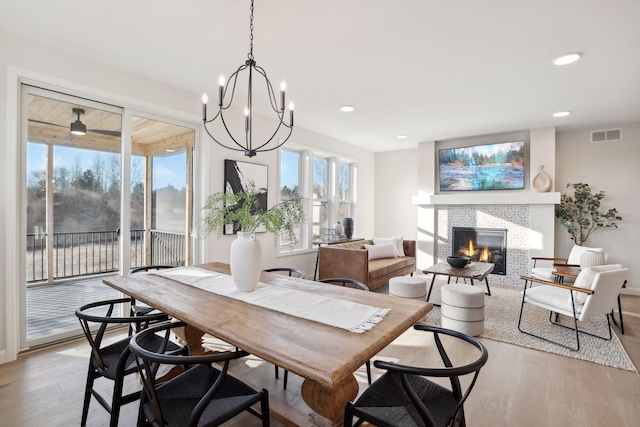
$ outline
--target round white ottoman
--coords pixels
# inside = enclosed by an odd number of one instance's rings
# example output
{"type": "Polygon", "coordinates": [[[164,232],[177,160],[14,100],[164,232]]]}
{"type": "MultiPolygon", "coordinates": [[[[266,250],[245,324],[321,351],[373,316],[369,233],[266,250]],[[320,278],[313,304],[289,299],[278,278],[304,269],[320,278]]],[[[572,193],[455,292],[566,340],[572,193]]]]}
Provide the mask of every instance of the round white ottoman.
{"type": "Polygon", "coordinates": [[[477,336],[482,334],[484,329],[484,291],[478,287],[473,286],[466,284],[448,284],[441,287],[441,325],[443,328],[450,329],[472,336],[477,336]]]}
{"type": "Polygon", "coordinates": [[[402,276],[400,277],[394,277],[389,280],[389,294],[391,295],[408,298],[421,298],[426,296],[426,282],[421,278],[409,276],[402,276]]]}

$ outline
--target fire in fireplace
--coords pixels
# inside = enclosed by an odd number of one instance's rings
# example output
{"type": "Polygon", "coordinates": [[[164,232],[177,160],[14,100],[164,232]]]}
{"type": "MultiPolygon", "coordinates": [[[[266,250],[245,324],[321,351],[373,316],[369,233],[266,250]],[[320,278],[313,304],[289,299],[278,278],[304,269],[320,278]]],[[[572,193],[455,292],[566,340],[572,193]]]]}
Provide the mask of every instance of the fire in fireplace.
{"type": "Polygon", "coordinates": [[[462,255],[469,256],[472,261],[490,262],[495,265],[492,274],[506,275],[507,247],[507,229],[464,227],[452,227],[452,255],[462,255]]]}

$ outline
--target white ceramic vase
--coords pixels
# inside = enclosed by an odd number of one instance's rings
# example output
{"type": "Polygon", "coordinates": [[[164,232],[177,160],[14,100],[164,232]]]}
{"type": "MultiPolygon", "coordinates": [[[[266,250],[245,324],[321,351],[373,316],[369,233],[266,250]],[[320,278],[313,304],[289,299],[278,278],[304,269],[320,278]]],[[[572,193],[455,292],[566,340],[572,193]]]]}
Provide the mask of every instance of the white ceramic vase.
{"type": "Polygon", "coordinates": [[[261,272],[261,247],[259,242],[255,238],[255,234],[250,233],[238,232],[237,239],[232,242],[230,249],[230,265],[231,273],[234,283],[239,290],[245,292],[251,292],[256,288],[261,272]]]}
{"type": "Polygon", "coordinates": [[[335,226],[334,224],[334,229],[336,233],[337,236],[339,237],[344,234],[344,228],[340,222],[336,222],[335,226]]]}
{"type": "Polygon", "coordinates": [[[532,181],[532,185],[536,191],[541,192],[550,192],[552,185],[552,179],[543,169],[544,166],[540,166],[536,175],[532,181]]]}

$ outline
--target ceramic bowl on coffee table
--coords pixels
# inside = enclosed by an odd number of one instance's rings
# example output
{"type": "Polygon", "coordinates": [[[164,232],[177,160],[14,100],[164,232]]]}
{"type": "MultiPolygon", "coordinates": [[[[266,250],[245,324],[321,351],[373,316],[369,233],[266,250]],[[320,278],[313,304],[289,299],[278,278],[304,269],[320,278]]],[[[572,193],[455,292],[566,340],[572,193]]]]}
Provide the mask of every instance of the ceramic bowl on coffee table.
{"type": "Polygon", "coordinates": [[[447,256],[447,261],[451,267],[456,268],[463,268],[468,264],[470,263],[470,258],[467,256],[447,256]]]}

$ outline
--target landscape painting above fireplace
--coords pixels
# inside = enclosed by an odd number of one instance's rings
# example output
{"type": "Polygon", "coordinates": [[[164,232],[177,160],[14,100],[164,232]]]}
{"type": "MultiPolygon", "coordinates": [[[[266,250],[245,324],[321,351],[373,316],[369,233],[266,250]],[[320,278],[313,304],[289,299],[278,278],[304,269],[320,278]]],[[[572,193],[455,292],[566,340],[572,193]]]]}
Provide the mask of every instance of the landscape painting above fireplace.
{"type": "Polygon", "coordinates": [[[460,191],[524,189],[524,141],[517,141],[468,147],[441,149],[438,154],[440,191],[460,191]]]}

